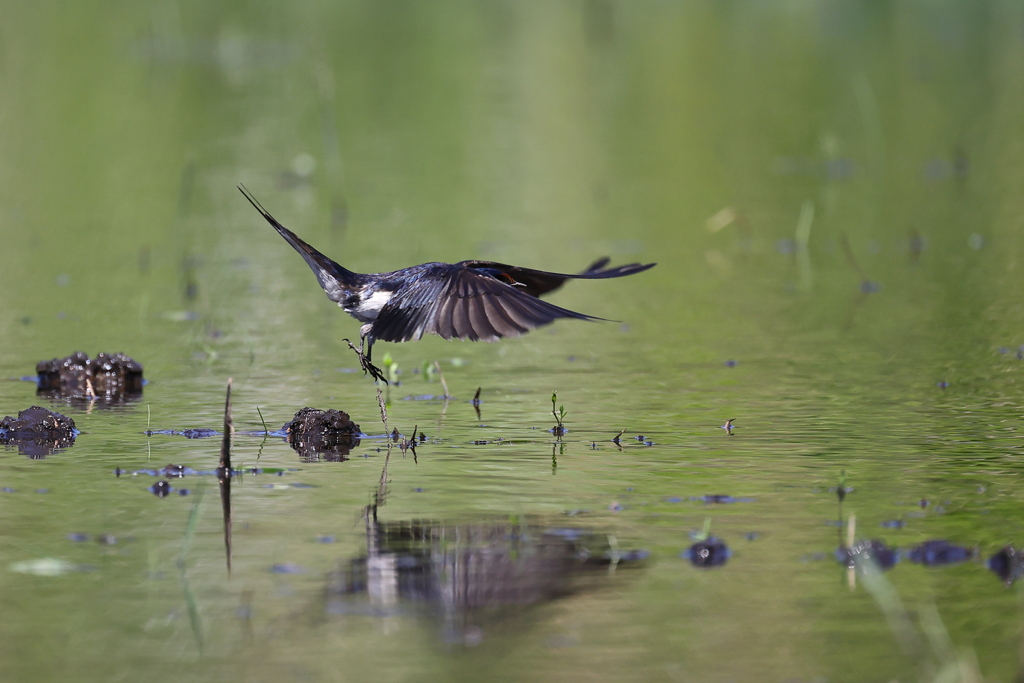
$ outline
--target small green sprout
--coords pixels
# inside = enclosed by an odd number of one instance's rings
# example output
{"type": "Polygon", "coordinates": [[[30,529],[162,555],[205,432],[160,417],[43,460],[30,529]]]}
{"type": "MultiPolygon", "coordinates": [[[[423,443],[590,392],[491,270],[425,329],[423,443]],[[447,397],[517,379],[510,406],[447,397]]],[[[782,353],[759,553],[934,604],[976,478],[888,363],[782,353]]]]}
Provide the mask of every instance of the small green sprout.
{"type": "Polygon", "coordinates": [[[553,392],[551,397],[552,409],[552,414],[556,421],[556,425],[552,431],[557,436],[561,436],[565,434],[566,430],[563,423],[567,413],[563,405],[557,405],[557,392],[553,392]]]}
{"type": "Polygon", "coordinates": [[[421,367],[421,371],[425,381],[429,383],[429,382],[433,381],[434,376],[436,372],[433,361],[424,360],[421,367]]]}
{"type": "Polygon", "coordinates": [[[711,518],[706,516],[701,532],[697,533],[692,536],[693,540],[697,542],[703,542],[711,537],[710,531],[711,527],[711,518]]]}
{"type": "Polygon", "coordinates": [[[846,488],[846,475],[845,470],[842,470],[839,478],[837,482],[836,492],[839,504],[843,502],[847,493],[853,490],[850,488],[846,488]]]}
{"type": "Polygon", "coordinates": [[[387,379],[389,385],[397,384],[397,379],[399,372],[399,365],[392,357],[390,353],[385,353],[382,363],[388,376],[387,379]]]}

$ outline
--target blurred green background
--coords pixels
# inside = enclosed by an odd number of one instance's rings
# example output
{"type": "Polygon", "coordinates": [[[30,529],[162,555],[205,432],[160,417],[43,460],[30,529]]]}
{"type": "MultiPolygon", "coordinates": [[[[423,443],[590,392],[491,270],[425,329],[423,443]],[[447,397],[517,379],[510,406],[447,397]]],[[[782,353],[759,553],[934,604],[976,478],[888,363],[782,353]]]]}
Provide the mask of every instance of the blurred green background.
{"type": "MultiPolygon", "coordinates": [[[[7,680],[517,680],[934,680],[945,654],[899,646],[878,604],[833,561],[836,480],[846,470],[860,536],[907,547],[935,537],[978,548],[979,560],[934,570],[903,562],[888,575],[919,631],[934,604],[963,680],[1010,681],[1021,676],[1019,598],[983,566],[991,552],[1022,539],[1020,448],[1021,243],[1024,209],[1024,6],[1014,2],[619,2],[385,2],[208,3],[4,3],[0,29],[0,377],[30,376],[37,361],[74,352],[124,351],[144,364],[149,381],[143,401],[114,410],[55,403],[84,430],[74,447],[40,461],[0,452],[0,578],[0,678],[7,680]],[[385,518],[472,521],[530,515],[543,526],[584,526],[653,552],[644,567],[603,586],[484,627],[481,643],[448,643],[436,621],[410,613],[337,616],[324,609],[325,575],[367,550],[362,511],[382,475],[381,441],[368,439],[348,463],[301,463],[280,440],[239,435],[235,456],[246,465],[285,467],[313,489],[276,490],[256,476],[235,484],[235,569],[226,575],[215,489],[207,477],[188,482],[192,497],[154,498],[149,475],[115,478],[110,472],[179,463],[211,470],[218,444],[144,435],[145,429],[219,428],[225,380],[234,377],[239,429],[278,428],[304,405],[347,410],[368,434],[381,434],[374,390],[343,343],[359,326],[324,297],[304,264],[237,192],[243,182],[283,224],[346,267],[359,272],[387,271],[426,261],[490,260],[571,273],[601,256],[660,265],[623,280],[570,284],[553,302],[616,322],[564,322],[500,344],[379,344],[401,368],[401,385],[390,387],[389,427],[430,434],[416,462],[392,456],[385,518]],[[727,566],[701,572],[679,556],[706,518],[735,551],[727,566]],[[91,569],[48,578],[9,569],[32,558],[59,558],[91,569]],[[200,516],[183,583],[176,564],[192,505],[200,516]],[[559,444],[551,434],[550,391],[567,407],[570,434],[559,444]],[[438,380],[413,371],[438,360],[453,400],[403,400],[442,393],[438,380]],[[72,532],[117,534],[117,546],[71,543],[72,532]],[[752,502],[713,507],[690,499],[707,493],[749,497],[752,502]],[[302,565],[302,575],[274,574],[275,562],[302,565]],[[620,450],[607,440],[624,427],[629,444],[620,450]],[[482,418],[467,403],[481,387],[482,418]],[[736,417],[734,437],[716,427],[736,417]]],[[[39,401],[30,382],[0,383],[0,413],[12,415],[39,401]]]]}

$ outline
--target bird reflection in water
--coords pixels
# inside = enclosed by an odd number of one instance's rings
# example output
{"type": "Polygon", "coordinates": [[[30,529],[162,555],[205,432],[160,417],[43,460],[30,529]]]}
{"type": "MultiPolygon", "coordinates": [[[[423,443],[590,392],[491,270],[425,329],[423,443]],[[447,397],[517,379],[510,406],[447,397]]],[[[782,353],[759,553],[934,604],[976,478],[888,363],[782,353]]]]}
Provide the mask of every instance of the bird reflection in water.
{"type": "Polygon", "coordinates": [[[431,521],[377,522],[372,506],[366,513],[367,556],[351,559],[329,576],[326,608],[329,615],[356,614],[387,616],[413,609],[426,613],[442,623],[443,639],[452,644],[475,646],[485,637],[487,628],[537,605],[609,584],[617,567],[634,566],[647,557],[646,551],[620,552],[614,536],[585,529],[545,527],[539,523],[496,520],[462,524],[449,524],[431,521]]]}

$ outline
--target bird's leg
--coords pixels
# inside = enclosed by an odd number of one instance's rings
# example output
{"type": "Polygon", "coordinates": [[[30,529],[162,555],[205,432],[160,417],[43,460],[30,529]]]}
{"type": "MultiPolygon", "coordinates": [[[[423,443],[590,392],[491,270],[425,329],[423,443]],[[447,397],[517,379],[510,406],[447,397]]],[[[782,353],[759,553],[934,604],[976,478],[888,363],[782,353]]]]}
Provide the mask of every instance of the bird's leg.
{"type": "MultiPolygon", "coordinates": [[[[369,337],[369,341],[366,345],[366,351],[365,356],[360,360],[365,372],[366,370],[374,377],[381,380],[386,384],[388,383],[379,367],[375,366],[370,362],[372,353],[373,339],[369,337]]],[[[368,337],[365,336],[361,337],[360,351],[363,347],[363,344],[367,342],[368,337]]]]}
{"type": "Polygon", "coordinates": [[[381,370],[370,362],[370,355],[372,351],[372,340],[367,348],[367,352],[364,354],[363,349],[366,341],[366,337],[362,335],[361,340],[360,347],[356,348],[349,339],[343,339],[357,355],[359,359],[361,367],[364,371],[364,374],[369,373],[374,380],[380,380],[387,384],[388,382],[381,370]]]}

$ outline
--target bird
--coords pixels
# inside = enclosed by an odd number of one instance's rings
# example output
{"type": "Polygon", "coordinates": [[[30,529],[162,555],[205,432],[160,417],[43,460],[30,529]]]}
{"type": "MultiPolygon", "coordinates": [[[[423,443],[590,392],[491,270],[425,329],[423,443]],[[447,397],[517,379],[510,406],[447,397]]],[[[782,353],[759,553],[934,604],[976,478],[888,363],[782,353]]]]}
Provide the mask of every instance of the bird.
{"type": "Polygon", "coordinates": [[[470,260],[453,263],[430,262],[390,272],[363,274],[346,269],[308,244],[274,218],[242,184],[237,188],[271,226],[300,254],[316,276],[327,297],[362,324],[358,350],[348,338],[344,340],[357,355],[362,369],[375,380],[387,381],[380,369],[371,362],[372,347],[376,341],[399,342],[418,340],[425,334],[434,334],[446,339],[493,342],[506,337],[515,337],[561,318],[594,321],[607,320],[560,307],[538,298],[557,289],[568,279],[596,280],[621,277],[645,271],[657,265],[634,263],[608,268],[609,257],[600,258],[579,274],[565,274],[536,270],[488,261],[470,260]]]}

